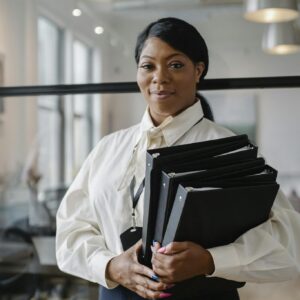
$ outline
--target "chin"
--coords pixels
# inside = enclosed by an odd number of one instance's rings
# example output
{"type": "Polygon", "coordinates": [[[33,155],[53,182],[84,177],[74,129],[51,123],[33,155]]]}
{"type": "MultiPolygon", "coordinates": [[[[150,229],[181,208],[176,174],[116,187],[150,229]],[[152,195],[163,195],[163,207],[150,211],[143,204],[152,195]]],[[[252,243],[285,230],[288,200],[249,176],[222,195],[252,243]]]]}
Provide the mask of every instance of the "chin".
{"type": "Polygon", "coordinates": [[[162,105],[155,104],[157,105],[153,106],[153,111],[154,111],[158,114],[165,117],[171,116],[175,116],[176,115],[183,110],[182,108],[178,108],[174,107],[174,105],[162,105]]]}

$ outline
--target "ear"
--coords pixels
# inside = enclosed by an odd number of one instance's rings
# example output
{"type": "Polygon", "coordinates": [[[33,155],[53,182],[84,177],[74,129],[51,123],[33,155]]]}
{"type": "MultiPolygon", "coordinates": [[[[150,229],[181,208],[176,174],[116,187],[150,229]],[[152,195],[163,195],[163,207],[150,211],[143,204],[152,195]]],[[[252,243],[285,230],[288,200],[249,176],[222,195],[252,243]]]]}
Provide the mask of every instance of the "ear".
{"type": "Polygon", "coordinates": [[[205,69],[205,64],[202,62],[200,62],[195,65],[196,77],[196,82],[198,83],[200,80],[200,78],[205,69]]]}

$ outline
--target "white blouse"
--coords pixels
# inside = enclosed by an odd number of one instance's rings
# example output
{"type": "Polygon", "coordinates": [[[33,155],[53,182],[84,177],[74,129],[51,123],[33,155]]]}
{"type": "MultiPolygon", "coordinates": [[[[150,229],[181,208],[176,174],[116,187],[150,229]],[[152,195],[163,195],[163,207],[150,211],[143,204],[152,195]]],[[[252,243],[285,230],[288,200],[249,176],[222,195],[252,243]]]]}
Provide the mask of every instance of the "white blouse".
{"type": "MultiPolygon", "coordinates": [[[[134,174],[137,179],[137,187],[143,179],[145,172],[145,152],[147,148],[153,148],[183,144],[215,139],[234,135],[230,131],[204,118],[198,122],[203,116],[201,104],[197,102],[175,117],[169,117],[158,127],[154,127],[147,108],[141,123],[125,130],[118,131],[103,138],[89,155],[61,203],[57,215],[56,256],[59,268],[63,271],[110,288],[114,288],[117,284],[108,280],[105,276],[106,265],[112,258],[123,252],[120,235],[132,225],[131,213],[132,207],[129,185],[134,174]]],[[[268,282],[289,280],[299,275],[300,265],[300,216],[291,206],[280,191],[274,203],[270,217],[266,222],[248,231],[231,244],[209,249],[215,264],[215,273],[211,276],[216,276],[238,281],[255,282],[268,282]]],[[[136,219],[138,227],[143,225],[143,194],[136,208],[136,219]]]]}

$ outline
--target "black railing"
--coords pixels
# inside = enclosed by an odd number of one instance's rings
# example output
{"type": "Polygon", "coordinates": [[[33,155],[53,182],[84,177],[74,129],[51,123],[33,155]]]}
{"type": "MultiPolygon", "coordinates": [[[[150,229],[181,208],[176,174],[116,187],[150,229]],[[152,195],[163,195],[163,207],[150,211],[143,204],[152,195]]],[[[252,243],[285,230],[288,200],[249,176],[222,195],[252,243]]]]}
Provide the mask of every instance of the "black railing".
{"type": "MultiPolygon", "coordinates": [[[[55,85],[35,86],[24,86],[0,87],[0,97],[32,96],[53,95],[82,94],[121,93],[134,93],[139,91],[139,89],[136,82],[116,82],[114,83],[84,84],[55,85]]],[[[300,87],[300,76],[284,76],[282,77],[269,77],[247,78],[210,79],[206,79],[198,86],[199,90],[216,90],[239,89],[275,88],[295,88],[300,87]]]]}

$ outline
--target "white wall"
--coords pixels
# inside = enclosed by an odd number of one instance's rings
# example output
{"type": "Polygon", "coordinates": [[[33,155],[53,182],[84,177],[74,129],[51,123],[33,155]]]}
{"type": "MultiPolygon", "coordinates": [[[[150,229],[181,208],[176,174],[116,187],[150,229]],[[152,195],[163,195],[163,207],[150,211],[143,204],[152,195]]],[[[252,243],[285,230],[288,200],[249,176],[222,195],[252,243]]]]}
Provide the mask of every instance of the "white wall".
{"type": "MultiPolygon", "coordinates": [[[[14,85],[24,85],[36,83],[36,67],[37,63],[36,58],[36,26],[34,21],[36,17],[36,6],[34,0],[30,0],[26,1],[18,0],[11,1],[7,0],[0,0],[0,52],[4,57],[4,71],[5,85],[9,86],[14,85]]],[[[28,98],[5,98],[5,112],[1,119],[3,119],[0,152],[0,174],[11,173],[15,170],[21,168],[28,153],[36,130],[35,109],[35,100],[28,98]]]]}

